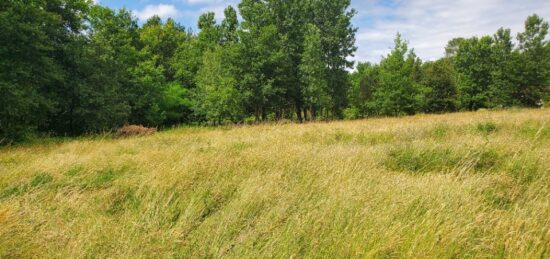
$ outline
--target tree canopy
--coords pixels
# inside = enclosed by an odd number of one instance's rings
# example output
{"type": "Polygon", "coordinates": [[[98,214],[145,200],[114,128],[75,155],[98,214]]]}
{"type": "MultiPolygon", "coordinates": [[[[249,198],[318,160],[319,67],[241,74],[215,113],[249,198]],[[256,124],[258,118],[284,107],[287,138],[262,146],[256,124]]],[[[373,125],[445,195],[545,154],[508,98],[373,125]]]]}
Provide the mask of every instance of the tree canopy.
{"type": "Polygon", "coordinates": [[[452,39],[445,50],[445,58],[423,63],[398,33],[392,51],[378,64],[360,63],[355,66],[351,59],[356,50],[355,37],[357,30],[351,23],[356,11],[350,8],[350,0],[242,0],[236,7],[228,6],[219,21],[213,12],[206,12],[198,18],[196,32],[179,24],[174,20],[154,16],[140,24],[130,10],[115,10],[84,0],[32,0],[30,4],[15,0],[4,0],[0,4],[0,144],[21,141],[38,134],[69,136],[112,130],[125,124],[141,124],[154,127],[167,127],[180,124],[207,124],[244,123],[286,119],[299,121],[380,116],[393,116],[515,106],[538,107],[549,99],[550,71],[550,45],[547,40],[548,23],[535,14],[527,18],[524,31],[518,34],[516,45],[509,29],[500,29],[492,36],[452,39]]]}

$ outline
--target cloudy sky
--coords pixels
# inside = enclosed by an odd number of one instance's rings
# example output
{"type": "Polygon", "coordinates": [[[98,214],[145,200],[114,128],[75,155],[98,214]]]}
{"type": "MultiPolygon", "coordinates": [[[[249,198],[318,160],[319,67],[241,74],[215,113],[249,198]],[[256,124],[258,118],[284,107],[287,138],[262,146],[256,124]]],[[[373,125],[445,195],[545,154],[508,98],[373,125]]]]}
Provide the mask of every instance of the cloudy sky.
{"type": "MultiPolygon", "coordinates": [[[[492,34],[500,27],[511,28],[514,35],[522,30],[525,18],[531,14],[536,13],[546,20],[550,20],[550,0],[352,0],[352,7],[359,12],[354,19],[354,25],[359,28],[357,39],[358,52],[353,60],[378,62],[382,56],[388,53],[396,33],[399,32],[408,40],[410,45],[423,60],[432,60],[442,56],[447,42],[451,39],[457,37],[466,37],[492,34]]],[[[187,27],[191,26],[195,28],[198,16],[204,11],[214,11],[220,19],[224,8],[228,5],[236,5],[239,0],[99,0],[100,4],[115,8],[126,8],[133,11],[138,18],[142,21],[155,14],[164,18],[171,17],[187,27]]]]}

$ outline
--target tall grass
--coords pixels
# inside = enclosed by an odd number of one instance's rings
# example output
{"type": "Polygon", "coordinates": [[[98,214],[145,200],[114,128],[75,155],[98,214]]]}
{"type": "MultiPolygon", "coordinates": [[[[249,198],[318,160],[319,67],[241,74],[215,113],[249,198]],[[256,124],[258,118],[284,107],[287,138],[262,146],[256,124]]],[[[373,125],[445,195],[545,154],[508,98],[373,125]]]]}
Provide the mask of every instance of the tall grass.
{"type": "Polygon", "coordinates": [[[550,109],[433,115],[345,122],[315,123],[302,125],[250,126],[218,129],[182,128],[144,137],[121,139],[80,139],[44,145],[29,145],[0,149],[0,258],[57,257],[121,257],[126,258],[155,257],[221,257],[254,258],[346,257],[515,258],[549,258],[550,252],[550,109]]]}

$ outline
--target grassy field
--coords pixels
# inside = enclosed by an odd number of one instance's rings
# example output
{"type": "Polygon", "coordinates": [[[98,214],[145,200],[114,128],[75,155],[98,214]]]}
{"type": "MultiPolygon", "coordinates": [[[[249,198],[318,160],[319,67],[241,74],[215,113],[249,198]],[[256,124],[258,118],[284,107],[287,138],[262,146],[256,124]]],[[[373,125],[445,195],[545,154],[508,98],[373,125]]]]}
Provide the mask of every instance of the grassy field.
{"type": "Polygon", "coordinates": [[[181,128],[146,137],[121,139],[105,138],[83,139],[38,145],[28,145],[0,149],[0,258],[57,257],[122,257],[129,258],[152,257],[226,257],[249,258],[373,257],[380,258],[408,257],[453,258],[550,258],[550,109],[540,109],[434,115],[342,122],[213,128],[181,128]]]}

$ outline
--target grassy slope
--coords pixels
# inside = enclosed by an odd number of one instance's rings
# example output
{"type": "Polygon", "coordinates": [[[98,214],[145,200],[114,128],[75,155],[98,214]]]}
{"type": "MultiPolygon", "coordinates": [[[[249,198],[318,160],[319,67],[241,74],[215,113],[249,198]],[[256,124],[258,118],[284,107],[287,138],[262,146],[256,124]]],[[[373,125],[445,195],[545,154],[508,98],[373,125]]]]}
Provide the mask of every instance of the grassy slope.
{"type": "Polygon", "coordinates": [[[202,257],[206,256],[247,257],[324,257],[328,256],[401,257],[470,257],[549,258],[550,251],[550,109],[470,113],[300,125],[258,126],[218,129],[178,129],[148,137],[116,140],[76,140],[65,143],[0,149],[0,257],[27,257],[34,255],[49,257],[202,257]]]}

